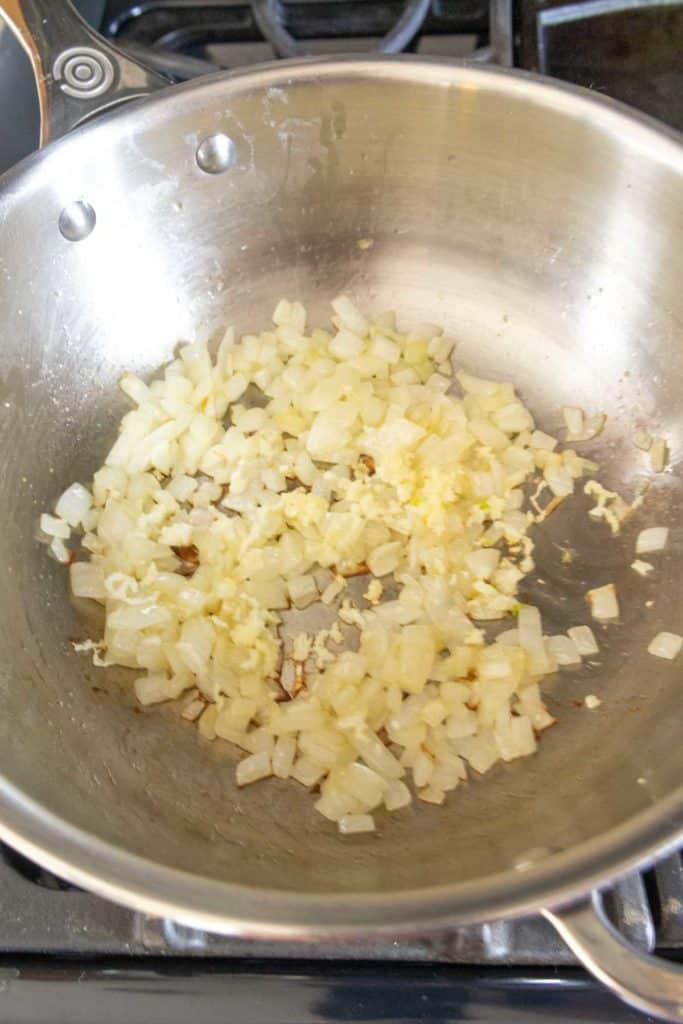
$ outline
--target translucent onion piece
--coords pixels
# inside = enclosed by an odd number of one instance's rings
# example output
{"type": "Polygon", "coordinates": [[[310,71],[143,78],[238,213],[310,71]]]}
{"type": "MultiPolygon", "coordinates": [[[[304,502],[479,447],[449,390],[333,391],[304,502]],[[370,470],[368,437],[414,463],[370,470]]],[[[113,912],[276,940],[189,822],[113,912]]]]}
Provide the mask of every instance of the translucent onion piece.
{"type": "Polygon", "coordinates": [[[605,621],[614,620],[619,617],[619,609],[615,586],[611,583],[604,586],[592,590],[587,593],[587,599],[591,607],[591,611],[594,618],[598,621],[605,621]]]}
{"type": "Polygon", "coordinates": [[[680,653],[683,646],[683,637],[677,634],[666,632],[660,632],[653,638],[648,647],[648,652],[653,655],[660,658],[672,660],[676,658],[680,653]]]}
{"type": "Polygon", "coordinates": [[[649,527],[640,532],[636,540],[636,554],[644,554],[653,553],[664,549],[667,545],[669,529],[665,527],[649,527]]]}

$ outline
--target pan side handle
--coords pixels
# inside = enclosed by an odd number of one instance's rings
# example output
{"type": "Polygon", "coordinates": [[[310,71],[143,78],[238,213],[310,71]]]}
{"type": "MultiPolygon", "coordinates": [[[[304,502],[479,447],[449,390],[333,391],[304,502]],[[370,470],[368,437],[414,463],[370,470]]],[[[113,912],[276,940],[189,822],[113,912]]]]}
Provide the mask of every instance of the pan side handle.
{"type": "Polygon", "coordinates": [[[590,972],[626,1003],[643,1012],[666,1021],[683,1023],[683,966],[641,952],[631,947],[606,917],[600,894],[595,891],[587,898],[562,909],[543,910],[542,914],[554,927],[586,969],[590,972]]]}
{"type": "Polygon", "coordinates": [[[99,112],[125,101],[141,97],[169,84],[164,78],[130,58],[106,41],[83,20],[68,0],[0,0],[0,17],[4,18],[29,56],[37,86],[40,110],[40,146],[63,135],[82,122],[99,112]]]}

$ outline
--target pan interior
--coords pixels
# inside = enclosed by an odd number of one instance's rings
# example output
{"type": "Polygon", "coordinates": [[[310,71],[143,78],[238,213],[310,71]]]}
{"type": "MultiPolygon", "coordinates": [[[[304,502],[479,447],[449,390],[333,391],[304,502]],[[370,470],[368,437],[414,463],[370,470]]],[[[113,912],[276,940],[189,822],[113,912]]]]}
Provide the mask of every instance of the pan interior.
{"type": "Polygon", "coordinates": [[[673,144],[611,110],[522,80],[435,65],[383,64],[358,73],[304,69],[195,85],[87,127],[7,181],[0,197],[0,484],[2,589],[0,623],[0,770],[9,781],[73,825],[136,854],[208,878],[295,892],[392,892],[472,882],[607,833],[677,789],[683,770],[680,739],[681,665],[650,657],[646,645],[660,629],[683,631],[683,539],[680,534],[683,346],[681,159],[673,144]],[[69,641],[97,635],[97,619],[69,599],[67,575],[34,540],[36,519],[74,478],[87,482],[104,457],[127,405],[115,386],[124,367],[147,376],[170,356],[177,341],[212,332],[220,322],[260,331],[281,295],[302,300],[323,324],[329,300],[343,289],[369,310],[396,308],[403,323],[435,321],[458,340],[455,360],[475,373],[512,380],[544,429],[558,431],[565,403],[609,414],[605,434],[581,448],[602,464],[602,480],[628,497],[648,474],[647,460],[632,443],[635,430],[646,429],[669,439],[670,469],[653,478],[644,504],[616,538],[587,518],[583,496],[564,504],[538,534],[538,568],[522,592],[541,608],[548,633],[589,621],[586,589],[614,581],[623,613],[619,624],[597,630],[601,651],[595,662],[547,680],[546,692],[559,724],[544,736],[537,756],[496,768],[453,793],[444,809],[421,804],[378,822],[378,833],[343,842],[298,786],[274,781],[237,792],[233,780],[234,751],[225,743],[206,744],[168,708],[141,713],[129,698],[130,673],[98,670],[69,641]],[[632,572],[635,535],[646,525],[670,525],[671,540],[648,581],[632,572]],[[236,160],[223,174],[205,174],[194,160],[198,143],[216,131],[233,139],[236,160]],[[79,198],[91,204],[98,220],[88,239],[68,243],[57,230],[61,208],[79,198]],[[581,705],[590,692],[604,702],[594,713],[581,705]],[[560,558],[567,546],[578,553],[570,566],[560,558]]]}

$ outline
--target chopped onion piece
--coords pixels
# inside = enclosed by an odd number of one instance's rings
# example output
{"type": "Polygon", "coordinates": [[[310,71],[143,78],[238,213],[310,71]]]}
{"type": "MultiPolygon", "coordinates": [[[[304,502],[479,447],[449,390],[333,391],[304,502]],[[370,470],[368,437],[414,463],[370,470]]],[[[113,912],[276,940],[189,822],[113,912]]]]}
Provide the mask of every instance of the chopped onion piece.
{"type": "Polygon", "coordinates": [[[65,540],[69,539],[71,533],[71,529],[68,523],[61,519],[44,513],[40,518],[40,529],[46,536],[65,540]]]}
{"type": "Polygon", "coordinates": [[[418,798],[425,802],[438,805],[442,805],[445,800],[445,792],[433,786],[428,786],[418,791],[418,798]]]}
{"type": "Polygon", "coordinates": [[[103,602],[107,596],[107,591],[102,570],[99,566],[91,562],[73,562],[70,567],[70,579],[72,592],[75,597],[88,598],[103,602]]]}
{"type": "Polygon", "coordinates": [[[360,312],[351,300],[346,295],[340,295],[332,301],[331,305],[335,312],[347,328],[362,338],[366,335],[368,328],[368,322],[364,315],[360,312]]]}
{"type": "Polygon", "coordinates": [[[158,703],[177,698],[188,686],[182,679],[170,678],[165,674],[160,672],[150,674],[135,680],[134,686],[136,697],[141,704],[146,705],[158,703]]]}
{"type": "Polygon", "coordinates": [[[456,378],[461,387],[466,393],[489,396],[494,395],[498,391],[499,385],[497,382],[479,378],[469,374],[464,371],[460,371],[456,373],[456,378]]]}
{"type": "Polygon", "coordinates": [[[138,405],[142,405],[149,401],[151,397],[151,393],[149,387],[138,377],[131,373],[125,373],[121,378],[119,382],[120,389],[138,405]]]}
{"type": "Polygon", "coordinates": [[[296,666],[293,660],[284,659],[280,673],[280,684],[283,690],[291,697],[295,695],[297,687],[296,666]]]}
{"type": "Polygon", "coordinates": [[[593,632],[587,625],[579,625],[566,630],[568,635],[574,644],[579,654],[583,657],[593,655],[599,653],[599,647],[593,632]]]}
{"type": "Polygon", "coordinates": [[[500,551],[492,548],[486,549],[481,548],[466,557],[465,561],[468,568],[473,575],[482,579],[488,579],[497,568],[501,556],[500,551]]]}
{"type": "Polygon", "coordinates": [[[551,654],[560,666],[572,666],[581,664],[581,656],[571,636],[559,635],[548,637],[547,644],[551,654]]]}
{"type": "Polygon", "coordinates": [[[205,701],[201,699],[191,699],[183,709],[181,716],[184,720],[192,722],[196,721],[202,713],[206,707],[205,701]]]}
{"type": "Polygon", "coordinates": [[[338,574],[325,588],[321,596],[322,603],[327,605],[332,603],[344,589],[346,585],[346,580],[338,574]]]}
{"type": "Polygon", "coordinates": [[[361,338],[347,330],[340,330],[330,343],[330,351],[334,354],[336,358],[341,360],[350,359],[360,354],[363,349],[363,342],[361,338]]]}
{"type": "Polygon", "coordinates": [[[291,578],[287,584],[290,597],[294,605],[298,608],[302,609],[306,607],[314,601],[318,599],[318,592],[314,577],[311,575],[306,575],[291,578]]]}
{"type": "Polygon", "coordinates": [[[592,439],[600,433],[604,428],[607,418],[605,414],[599,414],[589,417],[585,417],[581,409],[570,407],[564,407],[563,413],[567,429],[566,438],[568,442],[587,441],[592,439]]]}
{"type": "Polygon", "coordinates": [[[649,449],[649,456],[651,467],[654,472],[662,472],[667,464],[669,455],[667,443],[663,439],[655,437],[649,449]]]}
{"type": "Polygon", "coordinates": [[[665,548],[667,543],[669,531],[667,527],[651,527],[643,530],[639,533],[636,542],[636,554],[645,554],[657,552],[665,548]]]}
{"type": "Polygon", "coordinates": [[[71,552],[64,543],[62,539],[58,537],[54,537],[49,546],[50,554],[59,562],[65,564],[69,564],[71,560],[71,552]]]}
{"type": "Polygon", "coordinates": [[[529,443],[531,448],[533,449],[552,452],[556,448],[558,443],[557,439],[539,430],[534,430],[531,435],[529,443]]]}
{"type": "Polygon", "coordinates": [[[654,570],[654,566],[650,563],[636,558],[631,564],[631,568],[640,575],[644,577],[648,575],[654,570]]]}
{"type": "Polygon", "coordinates": [[[560,466],[548,465],[544,470],[544,477],[553,494],[558,497],[564,497],[570,494],[574,491],[574,479],[568,471],[560,466]]]}
{"type": "Polygon", "coordinates": [[[399,541],[387,543],[376,548],[368,555],[367,562],[370,571],[374,576],[379,577],[387,575],[395,570],[399,564],[402,547],[399,541]]]}
{"type": "Polygon", "coordinates": [[[273,773],[277,778],[285,779],[289,777],[294,763],[297,747],[297,742],[295,737],[285,735],[278,738],[272,753],[272,765],[273,773]]]}
{"type": "Polygon", "coordinates": [[[384,797],[384,803],[387,810],[391,812],[407,806],[412,802],[411,793],[407,786],[400,779],[395,779],[390,782],[386,790],[384,797]]]}
{"type": "Polygon", "coordinates": [[[648,647],[648,652],[657,657],[672,660],[676,658],[680,653],[683,646],[683,637],[677,634],[663,631],[657,634],[650,643],[648,647]]]}
{"type": "Polygon", "coordinates": [[[596,709],[601,706],[602,702],[598,697],[592,694],[590,694],[585,697],[584,702],[586,707],[590,710],[596,709]]]}
{"type": "Polygon", "coordinates": [[[601,587],[588,591],[586,597],[591,606],[591,611],[594,618],[599,621],[605,621],[614,620],[619,617],[619,609],[615,586],[610,583],[601,587]]]}
{"type": "Polygon", "coordinates": [[[268,777],[272,774],[271,755],[266,750],[247,757],[238,763],[236,770],[236,781],[238,786],[242,786],[247,785],[268,777]]]}
{"type": "Polygon", "coordinates": [[[498,634],[496,638],[496,643],[506,646],[519,646],[519,634],[518,630],[513,628],[504,631],[498,634]]]}
{"type": "Polygon", "coordinates": [[[540,611],[535,607],[521,604],[518,615],[518,632],[520,646],[528,652],[532,672],[545,673],[551,670],[551,664],[548,658],[543,637],[540,611]]]}
{"type": "Polygon", "coordinates": [[[368,814],[347,814],[340,818],[338,822],[338,828],[340,833],[344,835],[366,833],[375,831],[375,824],[372,815],[368,814]]]}
{"type": "Polygon", "coordinates": [[[74,483],[63,493],[56,503],[55,510],[57,516],[64,520],[72,527],[80,526],[83,518],[89,510],[92,504],[92,496],[88,490],[79,483],[74,483]]]}
{"type": "Polygon", "coordinates": [[[643,451],[648,452],[651,446],[653,439],[649,433],[642,431],[638,431],[634,436],[634,444],[643,451]]]}
{"type": "Polygon", "coordinates": [[[584,414],[582,409],[575,407],[563,407],[562,412],[569,437],[581,435],[584,427],[584,414]]]}

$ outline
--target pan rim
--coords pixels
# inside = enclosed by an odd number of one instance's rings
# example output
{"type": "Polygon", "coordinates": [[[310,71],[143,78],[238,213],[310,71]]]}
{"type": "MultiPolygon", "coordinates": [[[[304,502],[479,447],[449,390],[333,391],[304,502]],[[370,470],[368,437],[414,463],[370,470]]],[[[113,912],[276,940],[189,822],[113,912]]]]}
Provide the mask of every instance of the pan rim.
{"type": "Polygon", "coordinates": [[[618,126],[635,144],[658,143],[662,155],[683,172],[683,133],[622,102],[580,86],[521,69],[485,66],[476,62],[406,54],[394,55],[364,56],[346,55],[327,57],[304,57],[277,63],[272,61],[226,72],[220,72],[164,88],[146,97],[118,103],[89,118],[66,135],[49,143],[45,148],[28,155],[0,176],[0,202],[19,193],[22,179],[28,178],[76,138],[83,143],[96,132],[127,135],[129,122],[143,120],[150,114],[150,120],[157,120],[160,108],[174,106],[180,108],[182,99],[191,108],[190,100],[217,89],[238,95],[256,88],[267,89],[333,78],[339,74],[348,75],[350,70],[357,75],[378,79],[414,81],[416,77],[425,83],[453,87],[470,85],[493,89],[503,80],[513,94],[535,96],[542,106],[554,106],[557,111],[585,117],[597,124],[618,126]],[[448,77],[440,81],[439,73],[448,77]]]}

